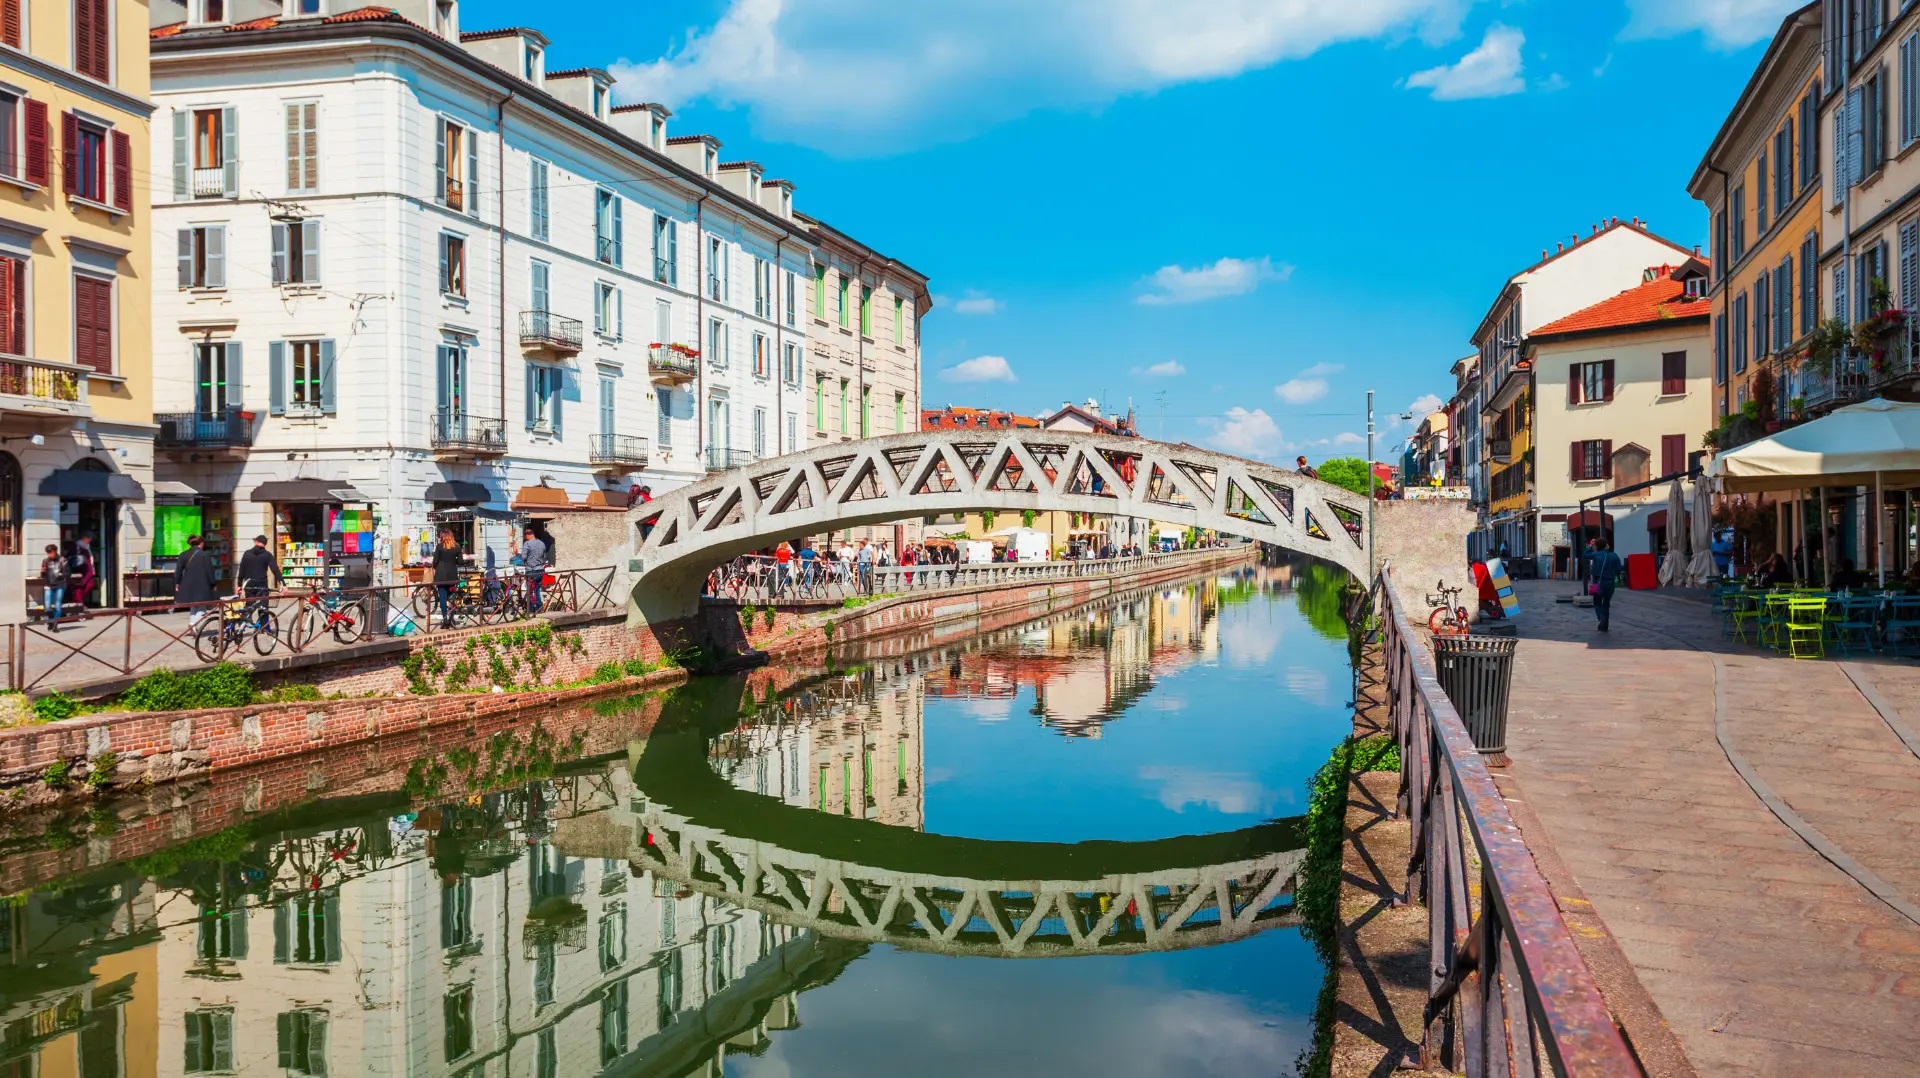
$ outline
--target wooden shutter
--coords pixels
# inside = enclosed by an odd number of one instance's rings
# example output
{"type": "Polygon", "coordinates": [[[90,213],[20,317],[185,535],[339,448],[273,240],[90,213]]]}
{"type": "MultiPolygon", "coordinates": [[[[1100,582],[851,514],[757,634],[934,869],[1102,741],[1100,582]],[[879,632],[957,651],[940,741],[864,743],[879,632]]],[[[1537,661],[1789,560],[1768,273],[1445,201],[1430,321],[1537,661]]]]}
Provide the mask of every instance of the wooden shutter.
{"type": "MultiPolygon", "coordinates": [[[[79,168],[80,160],[78,152],[79,132],[78,118],[71,112],[63,112],[61,117],[62,123],[62,187],[64,194],[73,195],[79,191],[79,168]]],[[[81,0],[80,6],[84,6],[86,0],[81,0]]]]}
{"type": "Polygon", "coordinates": [[[1661,475],[1667,475],[1682,471],[1685,467],[1685,442],[1684,435],[1671,434],[1662,436],[1661,447],[1661,475]]]}
{"type": "Polygon", "coordinates": [[[6,44],[15,48],[21,48],[23,44],[21,0],[3,0],[0,4],[0,37],[6,44]]]}
{"type": "Polygon", "coordinates": [[[223,171],[223,192],[228,197],[237,197],[239,192],[238,177],[238,155],[237,110],[233,107],[225,107],[221,113],[222,159],[223,171]]]}
{"type": "Polygon", "coordinates": [[[1598,478],[1605,480],[1611,480],[1613,475],[1612,470],[1612,457],[1613,453],[1611,440],[1600,440],[1600,473],[1598,478]]]}
{"type": "Polygon", "coordinates": [[[1583,443],[1578,440],[1571,442],[1570,462],[1570,475],[1573,480],[1577,481],[1585,479],[1584,464],[1583,443]]]}
{"type": "Polygon", "coordinates": [[[110,20],[108,13],[108,0],[79,0],[79,5],[93,9],[91,23],[93,76],[103,82],[111,80],[110,20]]]}
{"type": "Polygon", "coordinates": [[[203,230],[205,280],[199,283],[208,288],[226,288],[224,269],[225,255],[224,247],[225,226],[207,226],[203,230]]]}
{"type": "Polygon", "coordinates": [[[74,280],[75,308],[75,362],[103,374],[112,374],[112,299],[113,287],[111,282],[87,276],[76,276],[74,280]]]}
{"type": "Polygon", "coordinates": [[[1614,379],[1615,360],[1610,359],[1602,361],[1603,392],[1601,400],[1611,402],[1614,396],[1615,377],[1614,379]]]}
{"type": "MultiPolygon", "coordinates": [[[[243,368],[242,343],[237,341],[228,341],[224,347],[225,355],[226,405],[231,408],[244,408],[245,394],[245,384],[243,368]]],[[[233,918],[237,926],[244,926],[244,918],[233,918]]],[[[235,927],[236,932],[242,931],[243,927],[235,927]]]]}
{"type": "Polygon", "coordinates": [[[448,121],[436,117],[435,126],[436,177],[433,200],[437,204],[444,205],[448,204],[448,184],[447,137],[448,121]]]}
{"type": "Polygon", "coordinates": [[[302,283],[316,283],[322,280],[320,245],[321,222],[313,219],[301,224],[302,283]]]}
{"type": "Polygon", "coordinates": [[[133,201],[133,177],[131,144],[129,136],[115,129],[111,134],[111,170],[113,187],[112,204],[121,212],[131,212],[133,201]]]}
{"type": "Polygon", "coordinates": [[[95,19],[93,0],[75,0],[73,6],[74,30],[73,45],[75,69],[82,74],[97,77],[94,55],[95,36],[93,26],[95,19]]]}
{"type": "Polygon", "coordinates": [[[177,231],[177,279],[179,289],[185,289],[195,286],[193,261],[194,247],[194,229],[182,229],[177,231]]]}
{"type": "Polygon", "coordinates": [[[623,216],[622,199],[616,195],[611,199],[611,226],[612,264],[617,267],[623,267],[623,216]]]}
{"type": "Polygon", "coordinates": [[[0,354],[19,355],[22,351],[14,333],[15,318],[17,311],[15,300],[15,285],[19,264],[12,258],[0,258],[0,354]]]}
{"type": "Polygon", "coordinates": [[[36,186],[45,187],[50,184],[50,126],[47,102],[29,99],[25,101],[24,118],[25,179],[36,186]]]}
{"type": "Polygon", "coordinates": [[[470,127],[466,132],[467,160],[466,174],[463,178],[465,206],[468,213],[473,216],[479,217],[479,190],[478,139],[470,127]]]}

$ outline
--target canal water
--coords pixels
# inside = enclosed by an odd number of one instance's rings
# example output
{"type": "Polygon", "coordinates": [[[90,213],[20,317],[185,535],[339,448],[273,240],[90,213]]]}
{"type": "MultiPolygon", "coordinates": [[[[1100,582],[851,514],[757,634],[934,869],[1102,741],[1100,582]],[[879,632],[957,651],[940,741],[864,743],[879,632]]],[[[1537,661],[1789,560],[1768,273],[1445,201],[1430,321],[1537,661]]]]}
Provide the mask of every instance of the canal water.
{"type": "Polygon", "coordinates": [[[914,656],[843,659],[838,669],[708,680],[533,720],[404,761],[320,761],[290,774],[316,792],[274,799],[271,777],[233,775],[6,837],[0,879],[31,882],[0,902],[0,1076],[197,1074],[640,1075],[1290,1075],[1308,1042],[1323,969],[1293,917],[1290,892],[1309,778],[1346,731],[1350,681],[1336,570],[1307,566],[1258,568],[1152,589],[914,656]],[[159,835],[135,857],[116,828],[159,835]]]}

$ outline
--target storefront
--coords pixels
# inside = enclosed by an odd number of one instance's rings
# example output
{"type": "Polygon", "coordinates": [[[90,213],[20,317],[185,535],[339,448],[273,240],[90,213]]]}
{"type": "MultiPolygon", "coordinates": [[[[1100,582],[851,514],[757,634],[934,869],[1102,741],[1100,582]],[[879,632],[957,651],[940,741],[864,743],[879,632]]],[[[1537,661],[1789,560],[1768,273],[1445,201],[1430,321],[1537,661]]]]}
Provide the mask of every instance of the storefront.
{"type": "Polygon", "coordinates": [[[154,484],[153,579],[147,582],[147,598],[170,597],[174,594],[174,573],[193,536],[201,537],[203,554],[212,562],[217,593],[224,595],[233,591],[234,540],[234,510],[232,496],[227,493],[200,493],[184,482],[160,481],[154,484]]]}
{"type": "MultiPolygon", "coordinates": [[[[119,547],[121,510],[123,503],[143,504],[147,495],[143,486],[132,477],[112,471],[107,464],[92,458],[82,458],[69,468],[50,471],[39,483],[38,495],[58,499],[57,517],[61,550],[69,555],[84,538],[93,552],[97,584],[84,599],[88,607],[99,608],[117,606],[123,593],[119,547]]],[[[70,597],[69,602],[79,602],[79,597],[70,597]]]]}
{"type": "MultiPolygon", "coordinates": [[[[252,490],[249,501],[270,506],[272,526],[269,541],[289,587],[361,588],[371,585],[377,516],[368,497],[343,482],[315,478],[265,482],[252,490]]],[[[249,545],[252,537],[243,537],[249,545]]]]}

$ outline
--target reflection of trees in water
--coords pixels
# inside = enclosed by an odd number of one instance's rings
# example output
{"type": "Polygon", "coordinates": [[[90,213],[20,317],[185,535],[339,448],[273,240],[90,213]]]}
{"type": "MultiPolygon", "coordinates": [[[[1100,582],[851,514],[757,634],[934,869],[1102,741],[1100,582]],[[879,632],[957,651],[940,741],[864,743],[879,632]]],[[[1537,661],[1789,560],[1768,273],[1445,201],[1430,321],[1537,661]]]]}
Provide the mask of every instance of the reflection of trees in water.
{"type": "Polygon", "coordinates": [[[1343,595],[1352,577],[1346,570],[1322,562],[1308,561],[1297,568],[1293,577],[1298,606],[1314,629],[1329,640],[1345,641],[1348,634],[1347,622],[1343,612],[1343,595]]]}

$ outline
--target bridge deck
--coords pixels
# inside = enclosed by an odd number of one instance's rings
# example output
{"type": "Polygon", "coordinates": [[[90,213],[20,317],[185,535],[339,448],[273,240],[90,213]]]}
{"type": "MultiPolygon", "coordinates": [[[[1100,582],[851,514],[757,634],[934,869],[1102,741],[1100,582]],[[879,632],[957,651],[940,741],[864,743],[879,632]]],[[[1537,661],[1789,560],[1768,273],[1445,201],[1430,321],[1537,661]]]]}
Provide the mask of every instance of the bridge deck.
{"type": "Polygon", "coordinates": [[[1838,662],[1795,662],[1724,641],[1703,601],[1623,592],[1615,601],[1611,634],[1598,634],[1592,612],[1552,602],[1574,586],[1550,580],[1520,584],[1523,618],[1508,744],[1514,761],[1510,791],[1543,861],[1562,859],[1574,880],[1561,905],[1574,914],[1589,900],[1701,1076],[1920,1074],[1920,926],[1894,907],[1920,901],[1920,760],[1894,729],[1920,725],[1920,669],[1908,660],[1867,660],[1851,666],[1895,716],[1890,724],[1838,662]],[[1751,775],[1839,856],[1830,861],[1771,809],[1722,749],[1722,739],[1751,775]],[[1874,896],[1868,885],[1880,886],[1895,902],[1874,896]]]}

